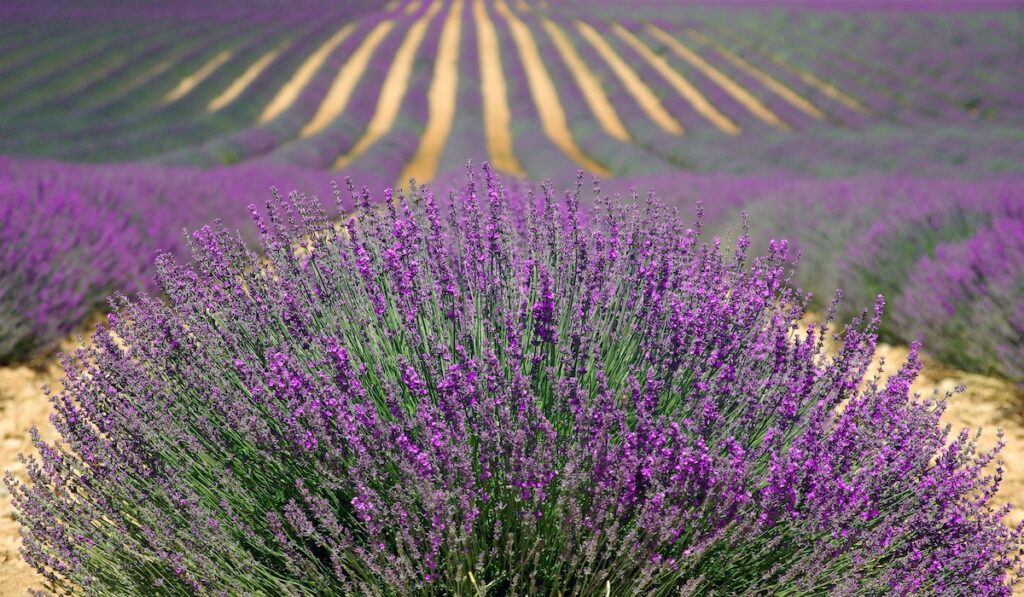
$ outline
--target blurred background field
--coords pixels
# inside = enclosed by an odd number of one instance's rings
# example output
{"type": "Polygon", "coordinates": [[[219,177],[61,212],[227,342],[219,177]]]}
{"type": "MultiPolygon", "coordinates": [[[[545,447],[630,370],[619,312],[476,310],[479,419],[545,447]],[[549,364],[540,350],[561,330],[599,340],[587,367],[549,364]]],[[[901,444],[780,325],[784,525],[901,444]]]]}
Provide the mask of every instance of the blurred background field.
{"type": "MultiPolygon", "coordinates": [[[[700,201],[710,230],[734,235],[745,210],[758,241],[786,237],[805,252],[798,281],[824,307],[838,287],[845,293],[841,315],[848,318],[884,293],[889,309],[883,332],[893,366],[910,341],[923,340],[929,359],[921,391],[969,383],[946,416],[953,425],[1008,429],[1006,498],[1024,503],[1024,432],[1020,391],[1024,367],[1024,10],[1015,2],[763,0],[720,3],[688,1],[391,0],[142,3],[114,0],[75,4],[44,0],[0,5],[0,365],[0,465],[23,475],[15,455],[30,448],[28,427],[45,424],[46,403],[38,385],[60,383],[52,355],[102,311],[111,292],[153,291],[153,255],[162,250],[184,259],[189,246],[182,232],[219,219],[251,238],[250,202],[262,206],[272,186],[318,194],[332,205],[330,182],[348,177],[381,198],[385,187],[454,180],[470,158],[530,184],[550,178],[559,188],[571,183],[578,168],[600,176],[605,193],[655,190],[664,200],[690,214],[700,201]]],[[[17,528],[2,497],[0,594],[23,594],[34,578],[17,557],[17,528]]]]}

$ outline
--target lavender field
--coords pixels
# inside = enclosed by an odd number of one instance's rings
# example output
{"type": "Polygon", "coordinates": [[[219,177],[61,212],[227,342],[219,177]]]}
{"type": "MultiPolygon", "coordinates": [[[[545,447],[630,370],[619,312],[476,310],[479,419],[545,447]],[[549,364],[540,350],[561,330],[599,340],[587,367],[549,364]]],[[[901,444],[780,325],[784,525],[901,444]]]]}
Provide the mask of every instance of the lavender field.
{"type": "Polygon", "coordinates": [[[0,467],[9,470],[0,498],[0,595],[61,594],[469,595],[1024,594],[1024,207],[1024,8],[1013,1],[682,0],[405,0],[169,2],[14,0],[0,6],[0,467]]]}

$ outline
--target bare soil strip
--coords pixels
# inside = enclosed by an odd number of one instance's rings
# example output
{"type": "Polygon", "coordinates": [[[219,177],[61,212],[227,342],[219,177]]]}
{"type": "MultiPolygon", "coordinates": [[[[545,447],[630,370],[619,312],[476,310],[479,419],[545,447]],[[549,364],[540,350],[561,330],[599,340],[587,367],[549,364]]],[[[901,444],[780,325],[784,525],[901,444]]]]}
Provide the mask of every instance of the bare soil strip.
{"type": "Polygon", "coordinates": [[[327,40],[302,63],[288,82],[283,85],[261,114],[258,121],[262,123],[268,122],[287,110],[293,105],[297,98],[326,60],[332,51],[348,37],[355,29],[357,23],[348,23],[327,40]]]}
{"type": "Polygon", "coordinates": [[[395,26],[395,21],[390,19],[378,23],[343,65],[314,116],[300,131],[300,137],[305,138],[320,132],[344,112],[355,88],[365,71],[376,50],[395,26]]]}
{"type": "Polygon", "coordinates": [[[232,57],[233,52],[229,50],[223,50],[201,67],[193,73],[183,78],[176,87],[167,93],[163,99],[163,104],[168,104],[178,100],[185,96],[204,80],[232,57]]]}
{"type": "Polygon", "coordinates": [[[544,61],[528,26],[510,11],[504,0],[496,0],[494,6],[499,15],[505,19],[508,24],[521,61],[526,73],[532,97],[546,135],[556,146],[583,168],[588,171],[606,177],[612,174],[606,167],[597,162],[578,146],[572,135],[554,83],[544,65],[544,61]]]}
{"type": "Polygon", "coordinates": [[[432,20],[442,8],[441,0],[433,0],[427,11],[410,27],[397,51],[395,58],[383,83],[375,112],[362,136],[349,151],[337,158],[333,165],[334,169],[342,169],[390,131],[398,115],[408,87],[417,53],[423,41],[427,28],[432,20]]]}
{"type": "Polygon", "coordinates": [[[398,112],[409,88],[409,81],[413,74],[413,67],[418,51],[432,19],[441,9],[440,0],[434,0],[424,14],[417,19],[402,41],[381,87],[381,93],[377,101],[377,109],[366,130],[345,154],[334,161],[333,169],[343,168],[360,156],[389,131],[398,117],[398,112]]]}
{"type": "Polygon", "coordinates": [[[712,105],[702,93],[680,73],[672,67],[665,58],[657,54],[626,28],[615,22],[612,27],[614,33],[631,47],[663,77],[696,111],[722,131],[728,134],[735,135],[743,132],[738,125],[712,105]]]}
{"type": "Polygon", "coordinates": [[[605,92],[600,81],[578,53],[568,35],[554,22],[546,17],[542,17],[542,24],[560,55],[575,79],[594,117],[606,132],[612,137],[624,142],[631,142],[632,138],[605,92]]]}
{"type": "Polygon", "coordinates": [[[666,45],[677,55],[717,84],[759,119],[779,129],[788,131],[792,128],[765,105],[755,96],[736,82],[667,32],[656,25],[648,24],[647,29],[654,37],[666,45]]]}
{"type": "Polygon", "coordinates": [[[478,50],[480,63],[481,89],[483,103],[485,138],[491,165],[501,171],[521,176],[526,173],[515,155],[510,128],[511,122],[511,112],[508,104],[507,89],[502,65],[498,38],[494,25],[489,16],[483,0],[474,0],[473,10],[478,39],[478,50]]]}
{"type": "MultiPolygon", "coordinates": [[[[832,84],[818,77],[809,71],[790,62],[781,56],[761,47],[752,48],[750,49],[783,68],[791,72],[803,81],[820,92],[853,110],[868,116],[875,116],[874,111],[858,100],[842,91],[832,84]]],[[[735,40],[741,39],[741,35],[719,28],[720,33],[735,40]]]]}
{"type": "Polygon", "coordinates": [[[578,20],[574,23],[579,32],[593,47],[609,66],[629,94],[633,97],[648,116],[661,128],[668,133],[676,136],[684,134],[684,129],[680,122],[665,109],[658,96],[637,74],[602,36],[598,31],[584,21],[578,20]]]}
{"type": "Polygon", "coordinates": [[[699,43],[710,46],[726,60],[741,71],[757,80],[768,89],[804,113],[818,120],[827,120],[827,115],[811,102],[735,53],[699,32],[688,28],[685,32],[693,39],[699,43]]]}
{"type": "Polygon", "coordinates": [[[406,6],[405,13],[407,15],[411,15],[415,13],[420,7],[422,3],[422,0],[413,0],[406,6]]]}
{"type": "Polygon", "coordinates": [[[419,182],[428,182],[436,176],[439,161],[453,124],[457,100],[459,47],[461,41],[463,0],[454,0],[445,21],[441,34],[431,85],[428,91],[429,115],[416,152],[403,171],[396,186],[400,186],[410,178],[414,178],[419,182]]]}
{"type": "Polygon", "coordinates": [[[212,100],[207,107],[208,112],[216,112],[229,104],[239,97],[249,86],[280,54],[290,42],[286,41],[266,53],[248,68],[220,94],[212,100]]]}

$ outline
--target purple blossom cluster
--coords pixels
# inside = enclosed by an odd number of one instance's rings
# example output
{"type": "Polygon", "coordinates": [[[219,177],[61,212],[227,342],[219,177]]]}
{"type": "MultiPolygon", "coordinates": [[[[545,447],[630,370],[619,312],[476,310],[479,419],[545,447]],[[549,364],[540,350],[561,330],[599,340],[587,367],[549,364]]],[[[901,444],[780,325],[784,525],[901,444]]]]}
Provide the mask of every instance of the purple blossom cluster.
{"type": "Polygon", "coordinates": [[[444,199],[423,187],[374,207],[368,191],[336,191],[337,211],[358,213],[339,226],[317,200],[296,193],[267,203],[264,216],[253,208],[264,251],[257,255],[222,225],[203,227],[190,236],[194,262],[183,266],[164,254],[156,265],[165,300],[120,298],[91,345],[66,356],[64,391],[52,397],[62,444],[36,442],[40,456],[29,461],[30,484],[6,479],[23,526],[24,556],[57,590],[120,594],[241,592],[255,594],[732,594],[750,592],[1009,595],[1021,575],[1022,528],[1008,529],[990,503],[1001,479],[995,451],[979,452],[967,431],[952,435],[938,424],[944,402],[909,393],[919,366],[916,347],[901,371],[883,382],[868,372],[882,313],[882,300],[839,333],[830,322],[793,335],[807,298],[791,289],[794,256],[788,242],[772,240],[764,256],[752,257],[746,231],[731,246],[681,222],[676,212],[652,194],[640,205],[595,193],[591,208],[582,204],[580,183],[559,200],[549,185],[538,196],[505,188],[486,166],[444,199]],[[843,346],[831,357],[823,348],[830,336],[843,346]]]}

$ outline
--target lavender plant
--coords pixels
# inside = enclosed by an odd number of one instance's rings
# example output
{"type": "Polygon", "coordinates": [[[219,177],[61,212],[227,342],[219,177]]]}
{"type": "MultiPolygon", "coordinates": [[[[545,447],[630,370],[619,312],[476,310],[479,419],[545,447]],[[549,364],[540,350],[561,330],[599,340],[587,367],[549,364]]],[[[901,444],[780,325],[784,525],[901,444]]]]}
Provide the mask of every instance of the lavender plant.
{"type": "Polygon", "coordinates": [[[690,228],[652,194],[641,207],[596,195],[594,211],[580,208],[580,186],[559,201],[547,185],[540,196],[504,188],[487,167],[443,202],[423,186],[374,209],[368,192],[350,191],[359,215],[338,226],[316,200],[296,194],[267,203],[267,217],[256,215],[265,253],[257,255],[219,224],[192,233],[193,265],[180,265],[167,255],[158,260],[158,279],[167,298],[116,299],[107,327],[99,326],[92,345],[64,358],[67,378],[53,401],[63,444],[36,442],[40,457],[30,460],[28,485],[6,478],[23,526],[24,557],[59,590],[103,594],[624,594],[853,593],[1008,595],[1021,574],[1022,529],[1006,528],[989,504],[1001,480],[995,451],[979,453],[966,430],[954,436],[938,425],[944,403],[909,394],[919,366],[915,350],[901,371],[884,382],[868,373],[883,303],[841,332],[842,348],[832,357],[822,349],[831,325],[793,334],[806,299],[788,286],[794,263],[786,242],[772,242],[766,255],[750,259],[746,233],[729,250],[719,238],[704,242],[700,223],[690,228]]]}
{"type": "MultiPolygon", "coordinates": [[[[796,280],[819,297],[827,297],[835,287],[844,289],[849,303],[863,303],[882,293],[895,305],[894,316],[879,330],[887,341],[909,342],[923,339],[929,353],[943,362],[975,372],[994,373],[1017,382],[1024,381],[1020,365],[1020,332],[1024,318],[1024,304],[1020,300],[1020,223],[1024,218],[1017,179],[1011,177],[981,181],[903,178],[862,179],[821,182],[779,177],[759,180],[752,178],[716,185],[718,219],[741,206],[750,210],[757,236],[778,235],[791,239],[806,255],[796,280]],[[757,199],[745,202],[744,195],[757,199]]],[[[709,194],[699,181],[680,195],[684,203],[709,194]]],[[[839,310],[843,319],[858,314],[850,305],[839,310]]]]}

